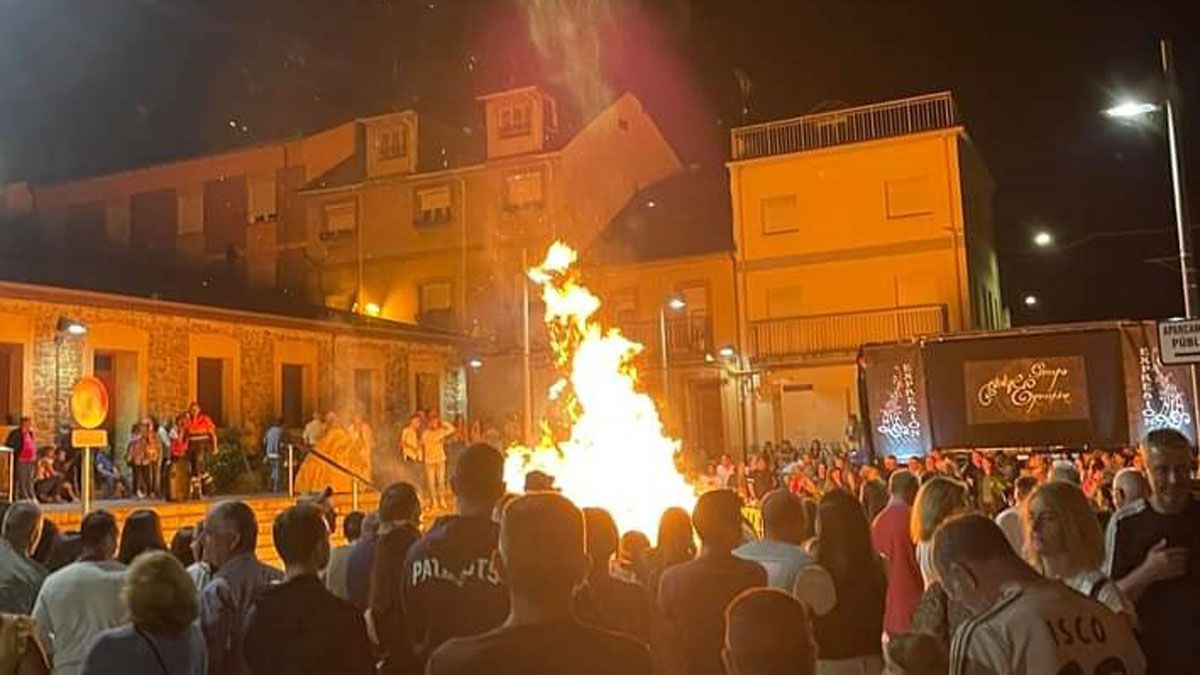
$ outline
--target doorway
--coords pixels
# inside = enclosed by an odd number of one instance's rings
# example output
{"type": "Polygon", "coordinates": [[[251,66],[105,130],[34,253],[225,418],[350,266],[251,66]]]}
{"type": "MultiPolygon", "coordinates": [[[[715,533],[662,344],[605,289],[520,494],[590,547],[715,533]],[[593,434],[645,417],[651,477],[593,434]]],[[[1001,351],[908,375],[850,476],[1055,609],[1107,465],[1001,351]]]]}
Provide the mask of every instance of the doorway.
{"type": "Polygon", "coordinates": [[[0,424],[14,425],[18,423],[22,414],[23,406],[23,384],[24,362],[23,345],[11,343],[0,343],[0,424]]]}
{"type": "Polygon", "coordinates": [[[93,375],[106,386],[109,397],[109,411],[101,427],[107,431],[112,447],[118,450],[118,457],[124,457],[123,452],[131,436],[131,427],[139,422],[141,409],[139,396],[138,357],[137,352],[127,351],[105,351],[97,350],[93,357],[93,375]]]}
{"type": "Polygon", "coordinates": [[[202,410],[209,416],[218,427],[224,426],[224,359],[207,357],[196,357],[196,383],[197,401],[200,405],[202,410]]]}
{"type": "Polygon", "coordinates": [[[281,403],[280,407],[284,428],[299,428],[303,426],[305,418],[303,407],[304,397],[304,366],[295,364],[281,364],[281,403]]]}
{"type": "Polygon", "coordinates": [[[728,452],[724,430],[721,381],[713,379],[694,382],[690,385],[691,399],[691,417],[689,427],[691,439],[689,445],[698,458],[705,461],[718,458],[722,454],[728,452]]]}
{"type": "Polygon", "coordinates": [[[374,404],[373,389],[374,369],[354,369],[354,389],[356,408],[353,412],[360,414],[367,420],[373,419],[374,404]]]}

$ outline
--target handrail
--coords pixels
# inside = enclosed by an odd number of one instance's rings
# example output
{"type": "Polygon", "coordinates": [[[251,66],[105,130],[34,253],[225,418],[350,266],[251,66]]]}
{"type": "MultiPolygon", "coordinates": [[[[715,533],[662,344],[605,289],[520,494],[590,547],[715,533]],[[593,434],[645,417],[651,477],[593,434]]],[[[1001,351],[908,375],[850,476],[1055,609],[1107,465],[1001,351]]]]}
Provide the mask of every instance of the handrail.
{"type": "Polygon", "coordinates": [[[736,128],[731,131],[731,150],[733,161],[803,151],[953,127],[957,122],[957,114],[952,95],[949,91],[936,93],[760,123],[736,128]]]}

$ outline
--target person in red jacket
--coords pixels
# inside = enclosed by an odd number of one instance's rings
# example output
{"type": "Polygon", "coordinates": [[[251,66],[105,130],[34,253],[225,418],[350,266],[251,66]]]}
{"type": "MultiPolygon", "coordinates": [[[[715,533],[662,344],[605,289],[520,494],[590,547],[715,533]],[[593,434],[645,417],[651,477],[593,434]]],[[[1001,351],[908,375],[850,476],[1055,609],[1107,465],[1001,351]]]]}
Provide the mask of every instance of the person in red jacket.
{"type": "Polygon", "coordinates": [[[911,508],[919,487],[918,479],[908,470],[898,470],[892,473],[889,482],[890,501],[875,519],[872,525],[872,540],[875,548],[883,558],[888,581],[885,605],[884,628],[890,638],[908,632],[913,612],[925,588],[915,554],[915,548],[910,533],[911,508]]]}
{"type": "Polygon", "coordinates": [[[215,452],[217,448],[216,426],[212,418],[203,412],[198,402],[191,402],[185,423],[185,434],[187,441],[187,449],[193,477],[193,489],[198,492],[202,492],[203,486],[210,478],[206,468],[206,462],[210,454],[215,452]]]}

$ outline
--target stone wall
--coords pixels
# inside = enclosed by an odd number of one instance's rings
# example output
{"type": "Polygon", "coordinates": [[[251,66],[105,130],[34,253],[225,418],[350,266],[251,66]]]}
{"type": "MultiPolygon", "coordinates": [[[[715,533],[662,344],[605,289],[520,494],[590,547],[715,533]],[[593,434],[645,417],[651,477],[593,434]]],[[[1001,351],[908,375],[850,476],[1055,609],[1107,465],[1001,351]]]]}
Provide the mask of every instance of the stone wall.
{"type": "MultiPolygon", "coordinates": [[[[224,397],[228,426],[239,428],[248,447],[257,448],[266,422],[278,414],[281,398],[276,347],[287,342],[290,354],[299,351],[315,354],[315,363],[300,364],[312,368],[315,395],[306,394],[305,416],[316,410],[353,414],[355,368],[372,371],[374,404],[367,418],[375,429],[387,431],[408,415],[416,363],[422,372],[436,371],[446,383],[448,369],[458,368],[452,345],[374,331],[368,334],[340,326],[202,308],[132,299],[122,305],[120,297],[64,291],[47,300],[47,289],[40,289],[37,299],[8,295],[0,288],[0,342],[21,345],[25,357],[23,394],[19,412],[34,417],[39,439],[49,440],[54,425],[56,377],[60,394],[60,419],[69,420],[69,392],[79,377],[92,373],[96,351],[135,355],[137,360],[137,409],[140,415],[173,416],[183,411],[196,394],[196,357],[208,354],[207,349],[223,349],[212,354],[237,354],[226,367],[232,390],[224,397]],[[88,325],[86,336],[56,338],[55,324],[61,315],[88,325]]],[[[126,397],[134,390],[129,382],[126,397]]]]}

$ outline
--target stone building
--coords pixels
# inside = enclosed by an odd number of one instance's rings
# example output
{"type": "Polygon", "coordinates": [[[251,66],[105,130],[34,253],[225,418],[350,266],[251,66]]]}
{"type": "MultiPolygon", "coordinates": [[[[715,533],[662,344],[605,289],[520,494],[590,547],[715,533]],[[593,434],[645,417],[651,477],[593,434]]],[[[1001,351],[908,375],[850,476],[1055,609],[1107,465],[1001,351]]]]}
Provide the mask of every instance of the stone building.
{"type": "Polygon", "coordinates": [[[175,416],[196,399],[221,427],[240,430],[244,446],[256,447],[267,422],[281,417],[290,428],[301,427],[314,412],[361,413],[376,430],[377,446],[386,447],[395,423],[416,407],[440,407],[453,413],[463,406],[455,339],[451,334],[409,325],[296,304],[286,309],[261,310],[245,296],[244,307],[195,304],[107,292],[4,281],[0,282],[0,411],[14,421],[22,415],[32,415],[40,438],[49,440],[56,419],[69,419],[69,391],[81,375],[94,375],[106,383],[110,393],[110,414],[106,424],[116,444],[124,445],[131,425],[143,416],[175,416]],[[60,319],[86,326],[83,336],[61,331],[60,319]]]}

